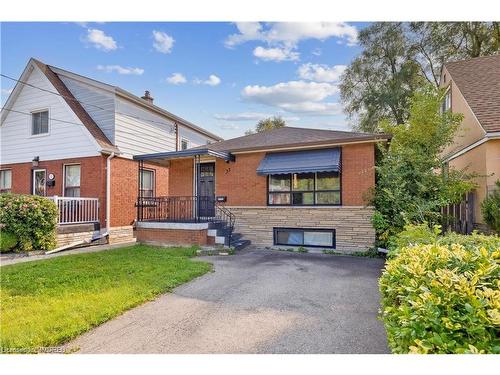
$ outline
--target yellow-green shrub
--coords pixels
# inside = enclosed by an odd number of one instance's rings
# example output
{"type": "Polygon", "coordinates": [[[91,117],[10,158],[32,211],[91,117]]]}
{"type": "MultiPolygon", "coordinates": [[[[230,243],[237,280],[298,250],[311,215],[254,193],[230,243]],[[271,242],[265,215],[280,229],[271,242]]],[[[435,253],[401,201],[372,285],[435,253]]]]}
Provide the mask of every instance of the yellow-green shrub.
{"type": "Polygon", "coordinates": [[[491,252],[484,247],[471,246],[467,248],[460,244],[439,244],[435,243],[405,247],[399,250],[396,256],[388,260],[379,282],[382,299],[382,317],[387,331],[389,344],[394,353],[500,353],[500,245],[491,252]]]}

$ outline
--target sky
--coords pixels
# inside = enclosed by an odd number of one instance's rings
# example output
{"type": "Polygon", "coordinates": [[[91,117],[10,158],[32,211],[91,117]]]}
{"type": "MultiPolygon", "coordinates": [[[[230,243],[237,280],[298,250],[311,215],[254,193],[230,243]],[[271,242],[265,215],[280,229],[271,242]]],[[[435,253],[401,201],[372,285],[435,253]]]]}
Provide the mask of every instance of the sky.
{"type": "MultiPolygon", "coordinates": [[[[258,120],[270,116],[280,116],[291,126],[327,129],[350,130],[349,122],[342,110],[338,88],[339,78],[346,66],[361,50],[357,42],[357,34],[367,24],[357,23],[268,23],[263,22],[235,23],[154,23],[150,22],[116,23],[1,23],[1,73],[18,79],[30,57],[34,57],[48,64],[122,88],[139,96],[149,89],[155,104],[226,139],[242,135],[246,130],[254,128],[258,120]]],[[[1,99],[4,104],[15,82],[1,77],[1,99]]]]}

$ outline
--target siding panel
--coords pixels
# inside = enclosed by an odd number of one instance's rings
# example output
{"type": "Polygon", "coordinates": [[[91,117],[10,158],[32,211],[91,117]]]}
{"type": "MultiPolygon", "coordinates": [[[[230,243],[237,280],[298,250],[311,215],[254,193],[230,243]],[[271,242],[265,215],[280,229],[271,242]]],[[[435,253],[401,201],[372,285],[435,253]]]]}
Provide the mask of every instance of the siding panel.
{"type": "MultiPolygon", "coordinates": [[[[11,163],[30,162],[34,156],[39,156],[41,160],[52,160],[75,157],[95,156],[99,154],[97,146],[84,126],[74,114],[61,97],[27,86],[23,86],[12,108],[14,110],[28,113],[40,109],[49,109],[49,135],[30,137],[31,116],[19,113],[9,112],[0,128],[0,144],[1,148],[0,155],[0,162],[4,164],[11,163]],[[68,122],[54,121],[56,119],[68,122]]],[[[34,68],[27,80],[32,85],[55,92],[55,89],[38,69],[34,68]]]]}

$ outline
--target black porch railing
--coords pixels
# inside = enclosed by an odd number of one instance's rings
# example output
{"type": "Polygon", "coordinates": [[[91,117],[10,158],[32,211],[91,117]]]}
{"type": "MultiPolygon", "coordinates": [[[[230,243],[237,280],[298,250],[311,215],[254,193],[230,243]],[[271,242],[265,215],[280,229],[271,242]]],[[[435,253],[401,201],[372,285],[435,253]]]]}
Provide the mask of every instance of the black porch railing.
{"type": "Polygon", "coordinates": [[[139,197],[136,204],[137,210],[137,220],[140,222],[166,222],[189,223],[204,223],[209,222],[222,224],[229,230],[229,243],[231,243],[231,236],[234,228],[235,218],[234,214],[224,207],[222,203],[216,201],[214,197],[204,196],[160,196],[158,197],[139,197]]]}

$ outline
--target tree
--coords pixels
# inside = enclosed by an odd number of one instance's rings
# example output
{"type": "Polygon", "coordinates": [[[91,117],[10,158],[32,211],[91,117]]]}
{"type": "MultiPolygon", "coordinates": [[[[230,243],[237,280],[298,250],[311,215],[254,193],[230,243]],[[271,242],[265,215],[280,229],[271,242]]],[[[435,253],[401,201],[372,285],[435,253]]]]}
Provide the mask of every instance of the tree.
{"type": "Polygon", "coordinates": [[[269,130],[279,128],[286,126],[285,122],[282,118],[278,116],[273,116],[275,117],[270,117],[265,119],[259,120],[256,126],[255,130],[248,130],[244,133],[247,135],[258,133],[269,130]]]}
{"type": "Polygon", "coordinates": [[[441,207],[460,201],[464,194],[476,186],[470,181],[474,176],[467,174],[463,171],[443,168],[440,155],[444,148],[451,143],[463,116],[449,112],[440,113],[440,105],[444,97],[444,92],[429,85],[418,91],[410,101],[409,117],[405,123],[396,125],[386,120],[380,125],[383,130],[393,135],[388,148],[380,147],[381,159],[376,168],[377,182],[371,202],[375,207],[373,222],[380,240],[385,243],[402,230],[406,224],[416,224],[426,222],[432,225],[441,223],[441,207]],[[440,170],[444,172],[435,173],[440,170]]]}
{"type": "Polygon", "coordinates": [[[340,85],[341,99],[344,104],[344,109],[352,120],[356,122],[355,127],[359,130],[373,132],[377,131],[377,126],[383,118],[388,118],[397,123],[404,123],[407,118],[407,109],[409,100],[416,88],[421,86],[423,81],[419,73],[419,66],[415,62],[412,55],[412,51],[405,36],[403,23],[390,23],[378,22],[359,32],[359,42],[363,49],[362,53],[352,62],[345,72],[340,85]]]}
{"type": "Polygon", "coordinates": [[[493,230],[500,233],[500,180],[496,180],[496,189],[491,192],[483,201],[481,204],[481,211],[484,219],[487,225],[493,230]]]}
{"type": "Polygon", "coordinates": [[[364,51],[347,68],[340,85],[341,97],[345,111],[354,123],[354,127],[360,130],[372,132],[380,130],[378,126],[381,119],[387,119],[394,124],[401,124],[408,118],[409,110],[408,102],[414,92],[428,83],[438,86],[442,67],[446,62],[494,54],[500,51],[500,22],[438,22],[386,23],[378,22],[361,31],[358,39],[364,51]]]}

